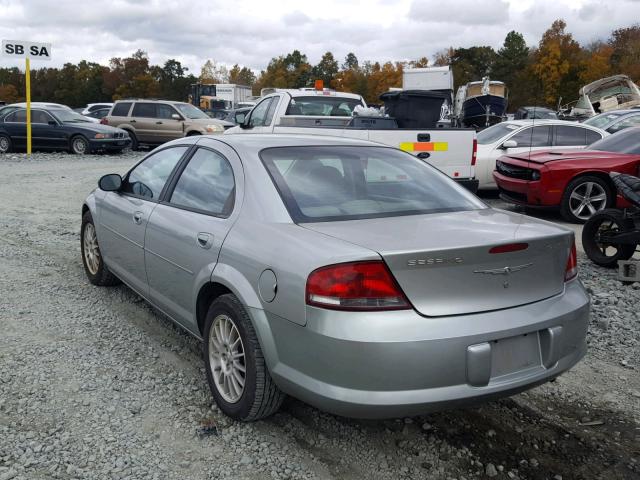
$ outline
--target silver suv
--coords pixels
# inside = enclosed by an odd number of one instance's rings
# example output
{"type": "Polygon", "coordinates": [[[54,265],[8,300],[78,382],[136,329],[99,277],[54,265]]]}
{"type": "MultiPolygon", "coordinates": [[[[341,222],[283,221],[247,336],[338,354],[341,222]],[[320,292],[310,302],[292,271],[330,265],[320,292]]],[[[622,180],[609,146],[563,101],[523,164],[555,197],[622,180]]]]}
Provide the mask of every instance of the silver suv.
{"type": "Polygon", "coordinates": [[[150,145],[157,145],[185,136],[222,133],[225,129],[235,125],[233,123],[211,118],[195,106],[187,103],[162,100],[121,100],[115,102],[109,113],[100,122],[104,124],[124,129],[128,132],[131,139],[131,148],[136,151],[141,144],[150,145]]]}

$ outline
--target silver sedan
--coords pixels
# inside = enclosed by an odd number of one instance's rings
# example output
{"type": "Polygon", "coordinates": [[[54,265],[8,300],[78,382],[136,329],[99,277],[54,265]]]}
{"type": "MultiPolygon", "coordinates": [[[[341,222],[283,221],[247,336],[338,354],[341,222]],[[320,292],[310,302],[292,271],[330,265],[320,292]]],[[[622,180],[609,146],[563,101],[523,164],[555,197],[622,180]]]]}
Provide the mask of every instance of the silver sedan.
{"type": "Polygon", "coordinates": [[[121,281],[193,335],[203,340],[207,379],[216,402],[227,415],[243,421],[256,420],[277,411],[286,393],[332,413],[348,416],[374,418],[412,415],[510,395],[554,378],[577,363],[585,354],[589,300],[578,278],[573,232],[553,224],[489,207],[434,168],[401,151],[369,142],[319,136],[255,135],[250,136],[190,137],[172,141],[151,152],[124,175],[105,175],[82,206],[81,248],[86,275],[94,285],[113,285],[121,281]]]}

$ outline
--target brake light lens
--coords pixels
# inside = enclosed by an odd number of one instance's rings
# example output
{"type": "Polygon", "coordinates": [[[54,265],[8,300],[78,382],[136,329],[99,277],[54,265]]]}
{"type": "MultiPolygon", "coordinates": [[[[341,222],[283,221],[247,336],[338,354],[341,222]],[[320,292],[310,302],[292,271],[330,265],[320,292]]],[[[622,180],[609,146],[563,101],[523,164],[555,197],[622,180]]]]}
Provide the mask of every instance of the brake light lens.
{"type": "Polygon", "coordinates": [[[473,142],[472,158],[471,165],[474,166],[476,165],[477,155],[477,139],[474,139],[473,142]]]}
{"type": "Polygon", "coordinates": [[[565,282],[570,280],[576,277],[578,272],[577,259],[577,253],[576,251],[575,240],[572,246],[569,257],[567,263],[565,275],[565,282]]]}
{"type": "Polygon", "coordinates": [[[383,261],[366,261],[331,265],[317,269],[308,276],[306,287],[306,301],[308,305],[337,310],[356,310],[360,311],[383,310],[398,310],[411,308],[404,294],[383,261]]]}

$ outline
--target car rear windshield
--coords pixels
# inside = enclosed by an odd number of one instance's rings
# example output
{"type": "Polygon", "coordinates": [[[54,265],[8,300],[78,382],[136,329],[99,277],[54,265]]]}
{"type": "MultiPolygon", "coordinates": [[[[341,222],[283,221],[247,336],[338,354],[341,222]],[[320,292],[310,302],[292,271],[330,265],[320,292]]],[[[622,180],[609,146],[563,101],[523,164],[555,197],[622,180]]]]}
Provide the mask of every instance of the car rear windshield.
{"type": "Polygon", "coordinates": [[[481,201],[436,169],[408,154],[391,148],[352,146],[295,146],[263,149],[260,153],[261,160],[271,176],[292,219],[297,223],[348,220],[459,211],[487,208],[481,201]]]}
{"type": "Polygon", "coordinates": [[[338,97],[327,95],[318,95],[316,96],[308,96],[292,98],[286,111],[286,115],[326,116],[351,116],[354,109],[357,105],[363,106],[361,99],[338,97]]]}
{"type": "Polygon", "coordinates": [[[593,150],[631,154],[640,154],[640,127],[628,128],[621,131],[596,142],[587,147],[588,150],[593,150]]]}
{"type": "Polygon", "coordinates": [[[478,144],[490,144],[519,129],[522,126],[520,125],[504,122],[490,127],[485,129],[481,131],[477,134],[477,138],[478,144]]]}
{"type": "Polygon", "coordinates": [[[612,113],[604,113],[590,118],[582,122],[587,125],[593,126],[598,128],[602,128],[609,123],[624,114],[622,113],[610,112],[612,113]]]}

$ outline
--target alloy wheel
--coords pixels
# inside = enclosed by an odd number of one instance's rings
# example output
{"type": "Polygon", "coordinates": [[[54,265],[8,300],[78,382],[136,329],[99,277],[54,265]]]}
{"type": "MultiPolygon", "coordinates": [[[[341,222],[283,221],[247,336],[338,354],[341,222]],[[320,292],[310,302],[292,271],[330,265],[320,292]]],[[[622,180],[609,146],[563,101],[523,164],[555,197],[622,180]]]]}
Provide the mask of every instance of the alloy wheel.
{"type": "Polygon", "coordinates": [[[83,241],[83,253],[87,267],[91,275],[96,275],[98,271],[100,263],[100,256],[101,258],[94,225],[91,223],[86,223],[85,225],[83,241]]]}
{"type": "Polygon", "coordinates": [[[586,182],[578,185],[574,188],[570,195],[569,202],[569,207],[574,216],[581,220],[586,220],[598,211],[602,210],[606,207],[607,201],[607,194],[604,188],[596,182],[586,182]]]}
{"type": "Polygon", "coordinates": [[[0,136],[0,153],[6,153],[9,151],[10,145],[9,139],[6,137],[2,136],[1,138],[0,136]]]}
{"type": "Polygon", "coordinates": [[[239,331],[233,320],[228,315],[220,314],[213,321],[209,335],[209,360],[214,382],[217,390],[224,400],[230,403],[235,403],[239,401],[244,391],[246,378],[246,371],[244,347],[239,331]]]}
{"type": "Polygon", "coordinates": [[[77,138],[73,140],[73,151],[77,154],[85,154],[87,149],[87,144],[85,140],[81,138],[77,138]]]}

